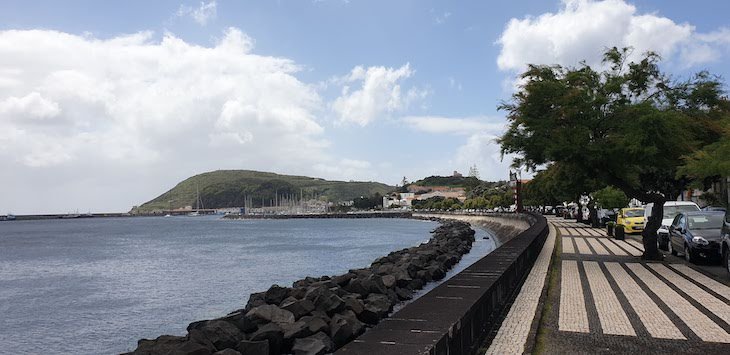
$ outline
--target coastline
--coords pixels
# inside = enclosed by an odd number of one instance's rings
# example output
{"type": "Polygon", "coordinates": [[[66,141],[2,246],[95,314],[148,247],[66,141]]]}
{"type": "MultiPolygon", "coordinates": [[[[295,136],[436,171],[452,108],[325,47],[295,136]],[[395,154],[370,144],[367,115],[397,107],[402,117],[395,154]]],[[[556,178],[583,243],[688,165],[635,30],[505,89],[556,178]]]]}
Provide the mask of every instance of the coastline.
{"type": "MultiPolygon", "coordinates": [[[[405,218],[438,221],[440,225],[433,232],[430,240],[418,246],[399,250],[377,259],[367,268],[352,270],[342,275],[305,278],[294,282],[292,287],[271,286],[266,292],[252,293],[246,307],[219,318],[191,323],[187,328],[188,334],[184,336],[163,335],[153,340],[140,339],[136,350],[127,354],[154,354],[183,350],[198,354],[212,354],[223,351],[227,354],[278,354],[287,353],[318,354],[332,352],[346,345],[396,311],[406,306],[411,300],[425,295],[446,279],[457,273],[451,270],[471,249],[475,233],[471,224],[493,237],[496,249],[530,226],[523,216],[507,215],[471,215],[388,213],[391,218],[405,218]]],[[[383,213],[345,214],[351,218],[384,218],[383,213]]],[[[284,219],[292,216],[275,216],[271,219],[284,219]]],[[[273,216],[257,216],[256,220],[273,216]]],[[[306,215],[299,218],[317,218],[306,215]]],[[[226,217],[226,219],[247,219],[226,217]]]]}
{"type": "Polygon", "coordinates": [[[431,281],[443,279],[447,273],[471,248],[475,233],[466,222],[439,219],[441,223],[431,234],[429,241],[420,245],[392,252],[386,256],[376,259],[369,267],[351,270],[347,274],[317,278],[309,277],[294,282],[291,287],[271,286],[267,291],[252,294],[245,308],[234,311],[224,317],[191,323],[187,328],[188,334],[184,336],[161,336],[153,340],[140,339],[137,349],[129,354],[155,354],[173,351],[193,352],[203,354],[229,349],[242,353],[267,354],[289,353],[296,349],[313,346],[323,351],[332,352],[352,340],[387,316],[398,303],[411,299],[414,292],[422,288],[431,281]]]}

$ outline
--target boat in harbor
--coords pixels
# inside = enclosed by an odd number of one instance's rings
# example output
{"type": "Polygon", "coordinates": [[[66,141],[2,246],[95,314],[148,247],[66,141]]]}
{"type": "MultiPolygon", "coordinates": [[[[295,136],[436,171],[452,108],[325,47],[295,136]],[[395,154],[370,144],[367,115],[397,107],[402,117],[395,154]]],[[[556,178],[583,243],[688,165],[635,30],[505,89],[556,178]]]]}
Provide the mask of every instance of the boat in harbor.
{"type": "Polygon", "coordinates": [[[195,211],[188,213],[188,216],[194,217],[201,216],[200,212],[199,212],[201,208],[204,208],[203,205],[201,197],[200,198],[199,187],[197,183],[196,184],[196,207],[195,211]]]}
{"type": "Polygon", "coordinates": [[[8,213],[5,218],[5,220],[9,221],[16,220],[16,216],[12,214],[8,213]]]}

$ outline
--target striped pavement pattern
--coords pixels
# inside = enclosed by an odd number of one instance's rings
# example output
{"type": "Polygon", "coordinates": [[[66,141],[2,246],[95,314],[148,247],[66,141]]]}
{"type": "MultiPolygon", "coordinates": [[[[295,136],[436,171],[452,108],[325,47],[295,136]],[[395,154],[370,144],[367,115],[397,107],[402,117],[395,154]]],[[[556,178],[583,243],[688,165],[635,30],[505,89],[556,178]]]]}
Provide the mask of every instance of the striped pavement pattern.
{"type": "Polygon", "coordinates": [[[560,331],[631,336],[637,336],[637,331],[630,321],[626,310],[631,309],[651,337],[667,339],[688,339],[679,329],[687,329],[704,342],[730,343],[730,335],[726,330],[730,330],[730,288],[684,265],[654,263],[646,264],[635,262],[614,262],[563,260],[561,270],[560,302],[558,323],[560,331]],[[588,314],[597,314],[598,320],[597,324],[590,323],[588,314]],[[713,292],[708,292],[701,285],[713,292]]]}
{"type": "MultiPolygon", "coordinates": [[[[603,229],[593,228],[587,227],[586,225],[573,223],[580,227],[571,227],[563,226],[557,228],[561,236],[562,244],[562,252],[566,254],[599,255],[632,256],[641,256],[643,253],[643,247],[642,243],[636,240],[628,238],[624,240],[617,240],[612,237],[607,236],[603,229]]],[[[556,223],[551,221],[555,225],[556,223]]]]}

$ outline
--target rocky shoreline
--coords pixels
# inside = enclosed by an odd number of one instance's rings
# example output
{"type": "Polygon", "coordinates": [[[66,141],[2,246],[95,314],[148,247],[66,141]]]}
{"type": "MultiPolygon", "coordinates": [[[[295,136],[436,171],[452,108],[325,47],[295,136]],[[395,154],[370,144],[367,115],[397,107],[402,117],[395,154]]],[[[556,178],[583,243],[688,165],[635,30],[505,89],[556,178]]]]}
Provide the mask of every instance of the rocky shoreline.
{"type": "Polygon", "coordinates": [[[266,292],[253,293],[244,308],[217,319],[194,322],[187,326],[187,336],[176,336],[164,335],[152,340],[143,339],[139,341],[137,349],[128,354],[141,355],[164,354],[196,355],[301,354],[323,354],[332,352],[346,344],[390,314],[396,304],[411,299],[414,292],[422,288],[429,282],[439,280],[471,249],[475,232],[467,222],[429,218],[442,222],[432,233],[430,240],[417,246],[393,252],[376,260],[367,268],[351,270],[345,274],[335,276],[309,277],[294,282],[292,287],[271,286],[266,292]]]}

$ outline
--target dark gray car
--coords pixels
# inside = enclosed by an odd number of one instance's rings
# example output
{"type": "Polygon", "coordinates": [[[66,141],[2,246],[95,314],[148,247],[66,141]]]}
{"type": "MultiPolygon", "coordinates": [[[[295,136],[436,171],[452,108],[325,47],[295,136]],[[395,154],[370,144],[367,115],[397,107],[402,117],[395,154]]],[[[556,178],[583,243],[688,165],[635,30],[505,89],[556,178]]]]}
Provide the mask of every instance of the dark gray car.
{"type": "Polygon", "coordinates": [[[721,212],[700,211],[696,212],[684,212],[677,215],[669,228],[670,241],[669,246],[669,251],[675,255],[682,253],[688,262],[695,262],[699,259],[719,260],[722,255],[721,242],[722,236],[721,232],[725,218],[725,214],[721,212]]]}

